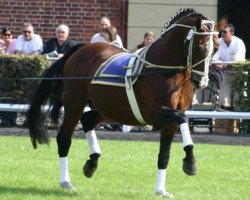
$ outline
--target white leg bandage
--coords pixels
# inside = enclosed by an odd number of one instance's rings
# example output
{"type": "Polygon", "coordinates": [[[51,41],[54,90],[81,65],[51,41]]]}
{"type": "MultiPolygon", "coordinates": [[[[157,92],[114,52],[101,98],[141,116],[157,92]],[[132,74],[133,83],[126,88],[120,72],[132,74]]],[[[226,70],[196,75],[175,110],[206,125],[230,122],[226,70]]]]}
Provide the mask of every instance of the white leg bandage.
{"type": "Polygon", "coordinates": [[[101,150],[97,140],[96,134],[94,130],[91,130],[86,133],[86,137],[89,147],[90,155],[96,153],[101,154],[101,150]]]}
{"type": "Polygon", "coordinates": [[[182,136],[183,142],[183,147],[187,146],[188,145],[193,145],[193,143],[190,133],[189,127],[187,123],[182,123],[180,126],[180,131],[182,136]]]}
{"type": "Polygon", "coordinates": [[[60,157],[60,181],[61,183],[66,182],[70,182],[68,167],[68,162],[67,157],[60,157]]]}
{"type": "Polygon", "coordinates": [[[166,189],[165,190],[166,176],[166,169],[159,169],[157,173],[156,185],[155,189],[156,193],[161,191],[165,191],[166,189]]]}

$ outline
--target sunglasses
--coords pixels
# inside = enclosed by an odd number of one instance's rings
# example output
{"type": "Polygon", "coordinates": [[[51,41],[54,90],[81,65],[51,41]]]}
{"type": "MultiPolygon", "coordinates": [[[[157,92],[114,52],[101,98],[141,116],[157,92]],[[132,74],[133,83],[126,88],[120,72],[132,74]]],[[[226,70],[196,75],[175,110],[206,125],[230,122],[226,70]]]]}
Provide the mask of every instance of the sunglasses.
{"type": "Polygon", "coordinates": [[[11,36],[13,34],[2,34],[5,36],[11,36]]]}
{"type": "Polygon", "coordinates": [[[31,31],[28,31],[24,30],[23,33],[31,33],[31,31]]]}

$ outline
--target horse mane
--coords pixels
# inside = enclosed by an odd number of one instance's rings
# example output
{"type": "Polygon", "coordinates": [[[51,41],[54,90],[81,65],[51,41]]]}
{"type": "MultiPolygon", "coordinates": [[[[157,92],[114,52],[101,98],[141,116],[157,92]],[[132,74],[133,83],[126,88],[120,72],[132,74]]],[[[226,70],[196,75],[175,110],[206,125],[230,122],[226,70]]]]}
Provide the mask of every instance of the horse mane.
{"type": "Polygon", "coordinates": [[[175,15],[167,21],[167,23],[163,26],[166,28],[167,28],[183,19],[187,17],[188,16],[195,16],[200,17],[205,19],[209,19],[207,17],[191,8],[188,8],[184,9],[180,9],[180,11],[175,15]]]}

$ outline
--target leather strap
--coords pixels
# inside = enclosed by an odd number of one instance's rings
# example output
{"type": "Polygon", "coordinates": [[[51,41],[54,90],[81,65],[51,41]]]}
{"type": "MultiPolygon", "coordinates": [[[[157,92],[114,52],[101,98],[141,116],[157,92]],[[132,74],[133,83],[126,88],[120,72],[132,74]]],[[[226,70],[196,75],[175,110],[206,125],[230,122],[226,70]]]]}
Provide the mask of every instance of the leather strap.
{"type": "Polygon", "coordinates": [[[146,124],[146,123],[141,114],[136,98],[134,93],[132,80],[133,70],[133,64],[136,58],[136,56],[133,56],[130,60],[128,66],[125,78],[125,84],[126,92],[131,109],[136,119],[142,124],[146,124]]]}

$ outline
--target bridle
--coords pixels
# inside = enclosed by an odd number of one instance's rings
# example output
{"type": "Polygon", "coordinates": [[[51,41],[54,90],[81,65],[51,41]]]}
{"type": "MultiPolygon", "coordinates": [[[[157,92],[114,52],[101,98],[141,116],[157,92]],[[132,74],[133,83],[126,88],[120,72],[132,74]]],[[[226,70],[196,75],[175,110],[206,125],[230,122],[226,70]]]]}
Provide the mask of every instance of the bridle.
{"type": "Polygon", "coordinates": [[[135,59],[139,59],[140,62],[147,68],[151,68],[174,69],[187,69],[189,66],[192,72],[202,76],[200,83],[200,87],[207,87],[209,78],[208,80],[209,65],[211,58],[213,50],[213,35],[218,34],[217,32],[213,32],[214,28],[214,22],[212,21],[204,20],[201,22],[210,24],[212,28],[210,30],[207,26],[207,32],[198,32],[195,26],[190,26],[178,23],[174,23],[163,32],[156,40],[156,41],[160,39],[165,33],[176,27],[181,27],[190,29],[186,37],[186,40],[189,40],[189,43],[187,59],[187,66],[169,66],[153,64],[146,60],[146,55],[151,45],[145,48],[134,53],[134,56],[130,59],[127,70],[125,78],[126,91],[129,103],[132,111],[137,120],[144,125],[146,123],[142,116],[135,96],[133,88],[132,79],[133,64],[135,59]],[[205,58],[201,60],[194,64],[192,63],[193,59],[193,47],[194,39],[195,35],[209,35],[209,39],[206,45],[209,47],[208,54],[205,58]],[[195,69],[194,68],[203,62],[205,63],[204,71],[200,71],[195,69]]]}
{"type": "Polygon", "coordinates": [[[188,53],[187,58],[187,62],[186,66],[172,66],[160,65],[154,64],[146,60],[146,56],[149,49],[152,44],[144,48],[139,54],[135,54],[136,57],[144,64],[146,68],[152,68],[173,69],[185,69],[189,66],[192,72],[202,76],[202,78],[201,82],[205,82],[204,83],[200,83],[201,87],[206,87],[208,83],[208,80],[209,66],[213,51],[213,35],[218,35],[218,32],[214,32],[214,22],[209,20],[202,20],[202,25],[208,30],[205,32],[198,32],[196,27],[177,23],[173,24],[161,33],[159,37],[155,40],[155,42],[160,39],[161,39],[162,35],[174,28],[177,27],[181,27],[190,29],[190,30],[187,35],[185,40],[189,41],[188,53]],[[208,53],[206,57],[196,63],[193,63],[193,47],[194,39],[195,35],[200,35],[209,36],[209,38],[206,44],[208,47],[208,53]],[[196,70],[195,67],[204,62],[205,63],[204,70],[202,71],[196,70]],[[206,24],[210,25],[211,28],[205,25],[206,24]]]}

